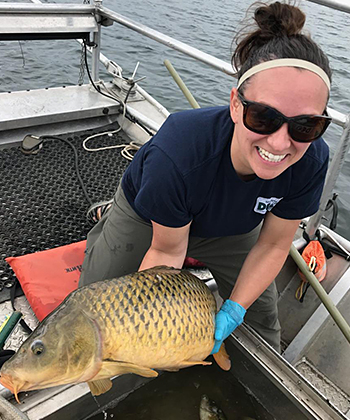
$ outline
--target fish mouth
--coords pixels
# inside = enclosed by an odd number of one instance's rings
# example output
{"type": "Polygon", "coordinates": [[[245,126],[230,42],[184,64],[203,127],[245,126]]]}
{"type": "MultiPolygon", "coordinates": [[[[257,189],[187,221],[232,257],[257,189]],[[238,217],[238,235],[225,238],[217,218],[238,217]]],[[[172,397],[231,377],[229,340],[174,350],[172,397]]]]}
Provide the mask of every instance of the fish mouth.
{"type": "MultiPolygon", "coordinates": [[[[14,394],[16,400],[20,405],[21,403],[18,396],[19,393],[25,391],[31,391],[35,389],[38,389],[36,384],[34,384],[28,381],[22,381],[10,375],[6,374],[1,374],[0,377],[0,384],[7,388],[13,394],[14,394]]],[[[0,418],[1,420],[1,415],[0,418]]]]}
{"type": "Polygon", "coordinates": [[[15,382],[9,375],[1,374],[0,380],[0,384],[9,389],[12,394],[14,394],[16,400],[19,404],[21,403],[18,396],[19,392],[20,392],[25,389],[26,382],[16,383],[15,382]]]}

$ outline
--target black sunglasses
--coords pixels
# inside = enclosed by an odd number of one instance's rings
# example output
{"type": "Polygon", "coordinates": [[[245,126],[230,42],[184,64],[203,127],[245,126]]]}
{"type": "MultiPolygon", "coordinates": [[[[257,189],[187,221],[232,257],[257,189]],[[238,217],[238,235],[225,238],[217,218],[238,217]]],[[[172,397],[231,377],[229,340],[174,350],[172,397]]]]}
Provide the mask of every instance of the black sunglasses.
{"type": "Polygon", "coordinates": [[[332,118],[328,116],[326,111],[324,111],[324,115],[301,115],[293,117],[287,117],[277,110],[272,107],[257,102],[246,100],[238,91],[238,96],[243,105],[243,122],[246,128],[256,133],[266,135],[276,132],[284,123],[288,123],[288,132],[291,138],[296,142],[307,143],[318,139],[324,133],[331,122],[332,118]]]}

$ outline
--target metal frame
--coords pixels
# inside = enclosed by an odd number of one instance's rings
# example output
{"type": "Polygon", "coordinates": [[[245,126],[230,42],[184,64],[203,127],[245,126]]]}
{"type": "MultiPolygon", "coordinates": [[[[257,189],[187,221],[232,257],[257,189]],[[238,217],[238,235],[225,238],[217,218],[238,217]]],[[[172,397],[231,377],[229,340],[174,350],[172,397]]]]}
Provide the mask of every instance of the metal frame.
{"type": "Polygon", "coordinates": [[[252,361],[265,376],[293,402],[305,415],[308,419],[331,420],[347,419],[337,408],[330,404],[328,400],[312,385],[291,365],[271,347],[265,342],[261,338],[254,330],[244,323],[231,334],[230,340],[248,360],[252,361]]]}
{"type": "Polygon", "coordinates": [[[102,24],[98,23],[98,31],[93,34],[93,40],[94,46],[92,52],[92,72],[91,76],[94,82],[98,82],[99,80],[99,64],[101,41],[101,25],[102,24]]]}
{"type": "Polygon", "coordinates": [[[0,14],[11,14],[15,13],[28,14],[28,13],[35,14],[75,14],[77,13],[82,14],[94,14],[96,10],[95,6],[91,5],[63,4],[65,5],[53,4],[43,4],[38,2],[34,4],[26,3],[0,3],[0,14]]]}

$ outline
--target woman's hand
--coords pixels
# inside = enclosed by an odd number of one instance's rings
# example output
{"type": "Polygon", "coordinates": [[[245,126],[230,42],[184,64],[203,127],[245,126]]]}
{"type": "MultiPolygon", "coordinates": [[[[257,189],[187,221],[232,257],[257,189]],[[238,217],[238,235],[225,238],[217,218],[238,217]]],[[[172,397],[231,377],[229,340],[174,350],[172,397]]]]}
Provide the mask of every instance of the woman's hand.
{"type": "Polygon", "coordinates": [[[215,344],[211,354],[214,354],[218,352],[220,348],[222,343],[243,321],[246,311],[240,304],[229,299],[224,302],[224,303],[219,311],[216,316],[215,323],[215,344]]]}

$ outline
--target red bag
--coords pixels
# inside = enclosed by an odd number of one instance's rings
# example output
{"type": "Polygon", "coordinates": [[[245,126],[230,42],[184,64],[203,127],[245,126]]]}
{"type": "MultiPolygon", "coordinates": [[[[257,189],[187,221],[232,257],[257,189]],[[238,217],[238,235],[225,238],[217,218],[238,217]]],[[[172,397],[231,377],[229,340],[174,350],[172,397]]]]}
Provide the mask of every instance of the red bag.
{"type": "Polygon", "coordinates": [[[67,295],[77,288],[80,276],[82,263],[84,258],[84,253],[86,245],[86,241],[79,242],[35,253],[17,257],[9,257],[4,259],[10,264],[20,283],[23,291],[28,301],[39,321],[43,319],[59,305],[67,295]]]}

